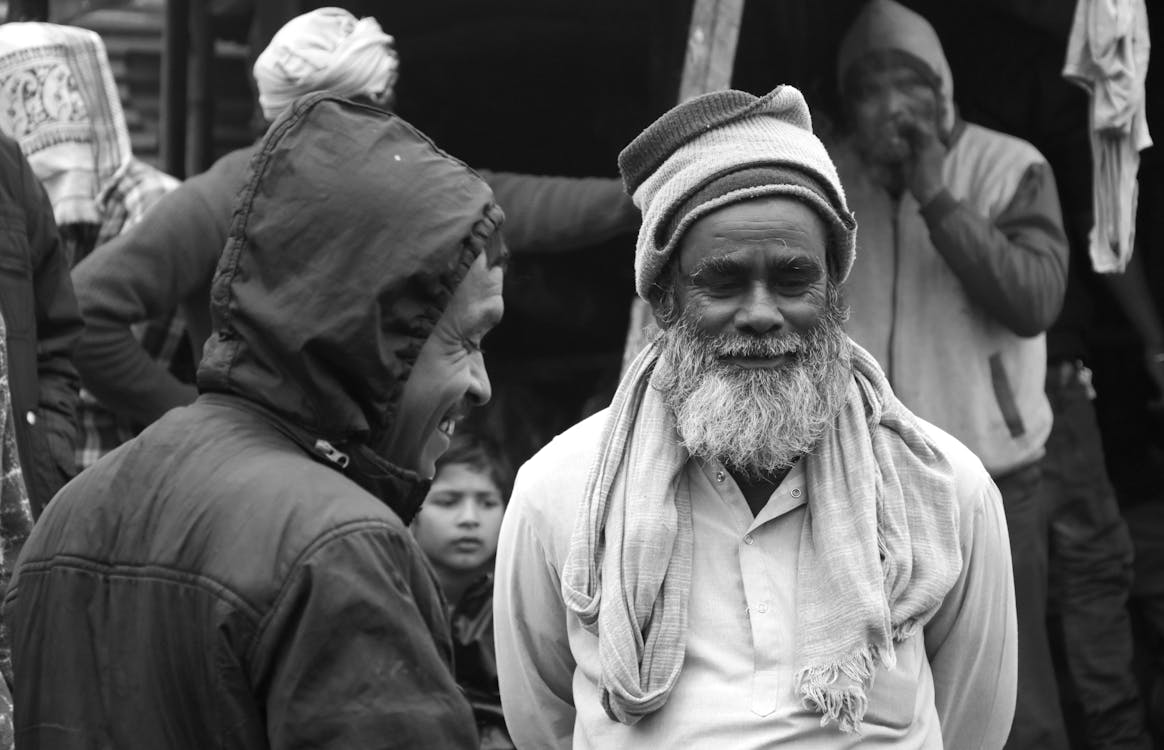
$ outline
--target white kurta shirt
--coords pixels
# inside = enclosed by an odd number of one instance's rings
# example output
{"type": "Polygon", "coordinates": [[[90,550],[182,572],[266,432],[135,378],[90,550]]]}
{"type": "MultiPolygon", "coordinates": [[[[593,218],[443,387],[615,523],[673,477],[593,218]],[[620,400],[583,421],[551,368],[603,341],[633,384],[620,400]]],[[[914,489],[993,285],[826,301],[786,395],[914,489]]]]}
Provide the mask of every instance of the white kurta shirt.
{"type": "Polygon", "coordinates": [[[876,674],[860,736],[842,734],[834,724],[822,728],[819,714],[803,708],[794,689],[798,560],[801,528],[810,514],[803,464],[797,464],[755,517],[738,487],[722,466],[691,460],[685,469],[678,491],[690,493],[694,534],[693,573],[685,660],[681,675],[665,706],[631,727],[610,720],[600,706],[598,642],[562,604],[559,579],[587,475],[605,417],[605,411],[563,434],[522,468],[502,526],[495,586],[495,626],[500,684],[507,723],[519,748],[635,749],[764,748],[785,744],[805,750],[880,747],[926,750],[1001,748],[1009,730],[1014,705],[1016,644],[1013,588],[1006,528],[998,492],[975,456],[948,435],[924,425],[955,467],[961,515],[962,574],[924,633],[897,645],[897,666],[876,674]]]}

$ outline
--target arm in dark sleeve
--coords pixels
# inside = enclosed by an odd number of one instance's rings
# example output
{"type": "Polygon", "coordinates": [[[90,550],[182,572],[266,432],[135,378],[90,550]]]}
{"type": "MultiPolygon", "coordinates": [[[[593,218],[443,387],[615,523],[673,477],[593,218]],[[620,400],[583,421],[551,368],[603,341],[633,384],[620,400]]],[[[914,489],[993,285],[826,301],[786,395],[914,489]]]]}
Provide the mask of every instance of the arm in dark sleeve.
{"type": "Polygon", "coordinates": [[[641,216],[618,179],[590,177],[584,178],[526,175],[522,174],[480,171],[495,193],[495,199],[507,215],[503,230],[507,244],[514,253],[563,252],[606,241],[620,234],[636,230],[641,216]]]}
{"type": "Polygon", "coordinates": [[[405,529],[370,521],[327,539],[298,563],[261,631],[253,663],[267,713],[267,732],[272,750],[330,750],[379,747],[477,749],[478,741],[474,717],[451,672],[451,639],[435,581],[405,529]]]}
{"type": "Polygon", "coordinates": [[[74,452],[77,435],[75,416],[79,395],[78,375],[73,363],[74,352],[84,329],[70,274],[72,260],[60,239],[53,215],[52,206],[31,169],[23,162],[25,190],[30,206],[27,230],[33,265],[33,291],[35,304],[39,424],[36,429],[44,435],[59,473],[59,484],[45,488],[44,503],[74,474],[74,452]],[[43,209],[31,208],[39,204],[43,209]]]}
{"type": "Polygon", "coordinates": [[[1049,165],[1036,164],[1027,169],[1008,207],[992,222],[943,191],[921,209],[934,245],[961,281],[971,299],[986,310],[1002,324],[1020,336],[1034,336],[1046,330],[1054,321],[1061,307],[1066,287],[1068,249],[1062,223],[1056,186],[1049,165]]]}
{"type": "Polygon", "coordinates": [[[213,275],[230,219],[202,196],[199,185],[191,180],[161,199],[136,226],[94,250],[76,267],[73,277],[86,327],[76,358],[83,383],[106,407],[143,425],[153,422],[169,409],[191,403],[198,393],[194,386],[180,381],[142,348],[130,327],[166,315],[207,283],[213,275]]]}

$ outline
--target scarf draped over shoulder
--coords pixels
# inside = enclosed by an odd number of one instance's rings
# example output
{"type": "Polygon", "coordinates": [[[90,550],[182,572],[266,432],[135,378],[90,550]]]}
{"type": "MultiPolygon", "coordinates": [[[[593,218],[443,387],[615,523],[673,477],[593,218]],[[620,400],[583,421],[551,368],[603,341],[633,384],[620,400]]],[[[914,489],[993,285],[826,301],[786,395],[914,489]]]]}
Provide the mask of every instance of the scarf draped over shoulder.
{"type": "MultiPolygon", "coordinates": [[[[847,399],[832,428],[806,458],[808,505],[801,534],[797,576],[796,689],[804,705],[846,732],[859,732],[875,670],[895,666],[895,643],[911,637],[932,617],[961,572],[958,504],[951,465],[894,395],[875,360],[859,346],[852,345],[852,376],[847,399]]],[[[692,515],[689,498],[676,490],[689,456],[678,437],[673,416],[651,381],[661,351],[656,341],[640,354],[623,378],[611,406],[598,454],[591,468],[561,578],[565,605],[598,640],[602,702],[610,719],[631,725],[664,706],[683,669],[693,555],[692,515]]]]}

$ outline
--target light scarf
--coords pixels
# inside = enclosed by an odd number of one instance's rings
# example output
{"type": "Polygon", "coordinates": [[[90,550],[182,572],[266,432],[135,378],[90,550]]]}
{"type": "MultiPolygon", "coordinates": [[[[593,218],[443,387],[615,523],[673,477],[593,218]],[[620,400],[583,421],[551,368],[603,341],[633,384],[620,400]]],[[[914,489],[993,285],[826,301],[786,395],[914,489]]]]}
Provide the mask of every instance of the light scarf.
{"type": "MultiPolygon", "coordinates": [[[[958,505],[951,466],[891,391],[881,369],[867,352],[853,345],[853,375],[847,399],[834,425],[806,460],[808,500],[798,559],[796,688],[805,706],[846,732],[859,732],[875,670],[895,666],[895,643],[911,637],[933,615],[961,572],[958,505]]],[[[562,593],[567,607],[598,640],[602,702],[609,717],[630,726],[664,705],[679,676],[684,659],[693,552],[691,501],[676,490],[689,456],[679,443],[673,415],[651,382],[661,349],[657,339],[636,358],[615,395],[579,510],[562,576],[562,593]]]]}
{"type": "Polygon", "coordinates": [[[52,202],[56,224],[101,224],[98,198],[118,180],[132,158],[129,135],[118,92],[103,44],[96,32],[74,27],[32,22],[0,24],[0,100],[6,103],[0,110],[0,131],[17,140],[52,202]]]}
{"type": "Polygon", "coordinates": [[[291,20],[280,29],[257,59],[253,71],[259,91],[260,105],[267,120],[272,121],[298,97],[317,91],[332,91],[341,96],[384,96],[391,92],[398,74],[398,61],[391,36],[383,32],[375,18],[358,19],[346,10],[335,8],[319,8],[291,20]]]}

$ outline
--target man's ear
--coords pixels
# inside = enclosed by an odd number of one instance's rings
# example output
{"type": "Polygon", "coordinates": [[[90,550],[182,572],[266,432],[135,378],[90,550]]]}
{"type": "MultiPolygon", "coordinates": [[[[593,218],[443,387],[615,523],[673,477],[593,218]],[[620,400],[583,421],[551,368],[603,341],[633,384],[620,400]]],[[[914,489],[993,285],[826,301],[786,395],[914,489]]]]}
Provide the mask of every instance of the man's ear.
{"type": "Polygon", "coordinates": [[[665,330],[671,327],[678,320],[678,308],[673,289],[663,287],[656,284],[648,300],[652,315],[659,329],[665,330]]]}

